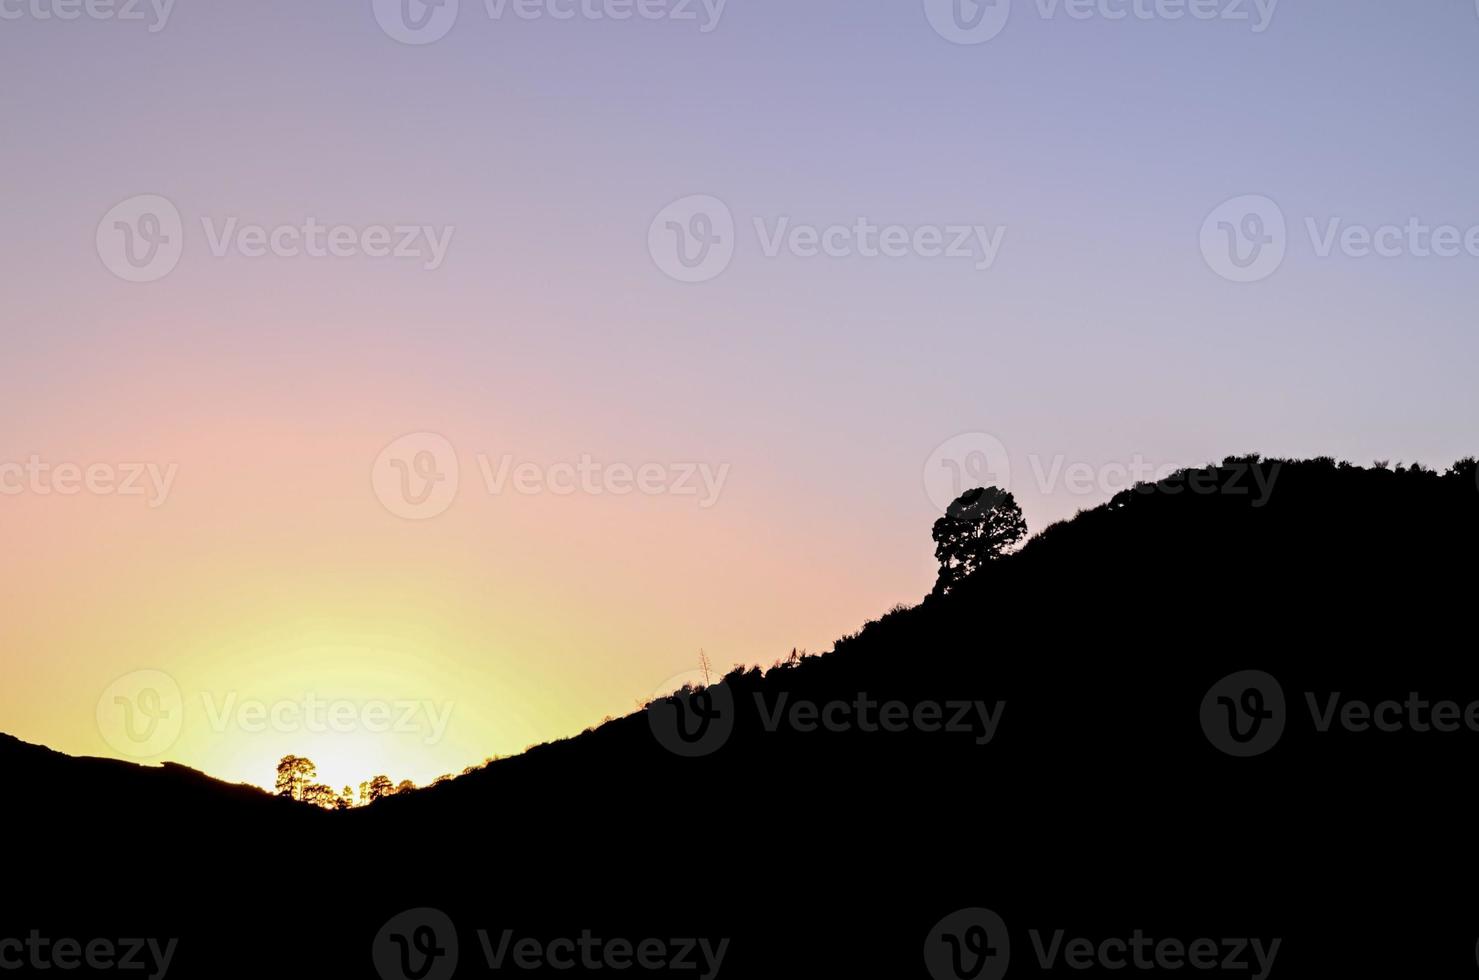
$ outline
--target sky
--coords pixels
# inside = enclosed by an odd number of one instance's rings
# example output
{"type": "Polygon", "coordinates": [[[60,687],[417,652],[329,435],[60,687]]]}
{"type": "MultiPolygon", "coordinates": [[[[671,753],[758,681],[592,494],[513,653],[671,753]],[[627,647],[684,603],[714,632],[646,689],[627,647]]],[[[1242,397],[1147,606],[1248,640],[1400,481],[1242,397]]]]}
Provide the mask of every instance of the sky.
{"type": "Polygon", "coordinates": [[[1159,0],[806,0],[467,0],[341,3],[0,0],[4,188],[0,190],[0,597],[0,731],[70,753],[183,763],[229,780],[268,784],[280,755],[308,755],[335,787],[382,773],[419,782],[580,730],[689,679],[702,651],[720,668],[817,650],[933,584],[931,524],[955,492],[976,481],[1009,486],[1035,531],[1105,500],[1134,477],[1247,452],[1447,463],[1476,451],[1479,160],[1479,9],[1467,0],[1159,0]]]}

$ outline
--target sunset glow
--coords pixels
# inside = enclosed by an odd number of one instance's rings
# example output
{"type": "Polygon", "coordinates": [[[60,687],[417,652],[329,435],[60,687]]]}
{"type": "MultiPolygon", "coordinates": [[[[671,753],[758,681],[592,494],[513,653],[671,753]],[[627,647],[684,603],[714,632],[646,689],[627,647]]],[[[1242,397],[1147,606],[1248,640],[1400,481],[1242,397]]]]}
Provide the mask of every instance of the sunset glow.
{"type": "Polygon", "coordinates": [[[64,752],[184,763],[225,779],[270,786],[279,756],[307,754],[336,789],[379,773],[420,783],[626,713],[707,655],[722,669],[820,649],[934,583],[931,524],[964,485],[1009,480],[1032,532],[1108,499],[1133,478],[1247,451],[1447,463],[1474,450],[1477,260],[1319,254],[1326,223],[1476,226],[1471,175],[1479,128],[1453,124],[1479,101],[1473,5],[1453,4],[1410,22],[1373,0],[1280,5],[1271,23],[1044,18],[1022,3],[1001,36],[977,45],[918,3],[695,4],[699,19],[491,19],[474,3],[433,44],[400,35],[373,6],[172,4],[167,24],[20,17],[1,27],[8,140],[0,431],[2,730],[64,752]],[[142,670],[164,673],[180,690],[177,737],[144,756],[96,720],[110,686],[142,670]],[[1243,283],[1203,252],[1219,233],[1268,232],[1273,222],[1215,221],[1220,206],[1254,193],[1278,203],[1289,233],[1276,275],[1243,283]],[[317,731],[305,705],[336,706],[347,731],[317,731]],[[364,712],[422,705],[389,732],[364,712]],[[159,214],[133,212],[158,197],[179,215],[178,242],[159,214]]]}

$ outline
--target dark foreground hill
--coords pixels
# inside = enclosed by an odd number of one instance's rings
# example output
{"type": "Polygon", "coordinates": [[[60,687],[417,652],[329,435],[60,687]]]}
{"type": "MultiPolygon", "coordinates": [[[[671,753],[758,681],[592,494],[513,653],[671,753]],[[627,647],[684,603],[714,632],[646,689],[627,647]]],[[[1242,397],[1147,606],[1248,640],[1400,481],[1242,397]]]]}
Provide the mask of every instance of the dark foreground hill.
{"type": "Polygon", "coordinates": [[[69,758],[11,741],[0,743],[10,859],[0,936],[177,938],[167,975],[411,977],[517,976],[578,973],[740,977],[1213,975],[1234,976],[1473,975],[1479,907],[1473,895],[1473,760],[1479,756],[1479,671],[1474,664],[1474,563],[1479,551],[1479,482],[1472,462],[1443,474],[1308,462],[1234,460],[1133,490],[1044,533],[947,594],[883,617],[823,655],[763,673],[755,669],[447,783],[344,813],[328,813],[217,783],[188,770],[69,758]]]}

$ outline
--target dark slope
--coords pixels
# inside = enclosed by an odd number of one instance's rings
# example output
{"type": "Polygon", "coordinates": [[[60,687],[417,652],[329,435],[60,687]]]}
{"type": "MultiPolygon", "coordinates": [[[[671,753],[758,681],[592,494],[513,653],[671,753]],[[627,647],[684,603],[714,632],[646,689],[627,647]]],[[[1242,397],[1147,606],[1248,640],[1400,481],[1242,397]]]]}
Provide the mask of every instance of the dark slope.
{"type": "MultiPolygon", "coordinates": [[[[11,816],[17,821],[65,819],[77,810],[86,810],[98,818],[127,823],[156,821],[168,814],[188,814],[197,819],[229,819],[243,817],[301,821],[307,811],[250,786],[225,783],[193,769],[172,762],[150,767],[113,759],[71,756],[0,733],[0,768],[12,793],[11,816]]],[[[310,820],[319,814],[307,813],[310,820]]]]}
{"type": "Polygon", "coordinates": [[[1479,912],[1461,888],[1472,867],[1468,782],[1479,730],[1424,731],[1420,707],[1386,713],[1403,731],[1317,731],[1329,698],[1479,702],[1479,672],[1473,665],[1473,563],[1479,538],[1479,486],[1471,463],[1449,472],[1366,470],[1323,461],[1258,463],[1263,494],[1245,461],[1136,489],[1052,529],[948,595],[884,617],[824,655],[785,669],[731,675],[707,695],[719,712],[694,758],[673,752],[672,701],[438,787],[344,814],[315,814],[183,774],[163,798],[159,773],[91,759],[55,763],[112,766],[106,804],[80,808],[78,788],[9,803],[24,850],[13,894],[36,896],[5,917],[80,932],[121,916],[146,935],[181,935],[174,975],[207,975],[228,949],[233,963],[295,975],[331,962],[349,976],[373,976],[371,940],[391,915],[421,905],[446,911],[461,937],[461,976],[488,974],[474,930],[523,935],[730,938],[721,976],[926,976],[923,949],[934,923],[960,907],[991,907],[1011,929],[1011,976],[1040,974],[1028,929],[1090,936],[1282,937],[1274,975],[1342,975],[1379,970],[1455,975],[1473,969],[1479,912]],[[1252,668],[1274,676],[1285,701],[1283,734],[1265,753],[1240,759],[1216,748],[1200,720],[1203,700],[1224,676],[1252,668]],[[979,709],[963,713],[964,731],[860,731],[856,705],[866,698],[940,723],[979,703],[997,719],[988,741],[979,709]],[[776,714],[803,702],[852,704],[850,731],[807,730],[776,714]]]}

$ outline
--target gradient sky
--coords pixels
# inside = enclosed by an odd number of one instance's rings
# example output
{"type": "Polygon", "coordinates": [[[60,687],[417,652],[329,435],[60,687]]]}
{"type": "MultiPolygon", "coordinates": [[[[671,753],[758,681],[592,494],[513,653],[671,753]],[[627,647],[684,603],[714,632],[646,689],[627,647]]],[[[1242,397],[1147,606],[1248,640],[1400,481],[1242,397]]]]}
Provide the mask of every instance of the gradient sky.
{"type": "Polygon", "coordinates": [[[823,648],[896,602],[918,600],[934,578],[925,461],[956,435],[989,432],[1007,451],[1014,489],[1034,531],[1107,497],[1036,479],[1056,465],[1191,464],[1238,452],[1447,462],[1476,451],[1479,258],[1317,256],[1303,221],[1479,226],[1479,14],[1470,0],[1283,0],[1262,34],[1244,22],[1041,17],[1033,0],[1015,0],[1005,31],[982,45],[951,44],[931,29],[921,0],[731,0],[710,33],[693,22],[492,19],[466,0],[450,34],[424,47],[398,43],[379,28],[369,0],[343,4],[177,2],[161,31],[140,22],[37,19],[28,1],[4,0],[0,45],[3,151],[0,461],[178,464],[166,502],[100,494],[0,496],[1,730],[75,754],[122,755],[95,715],[114,679],[158,669],[180,686],[184,727],[159,755],[231,779],[266,783],[280,754],[309,754],[336,786],[383,772],[420,781],[624,713],[707,654],[721,667],[823,648]],[[751,222],[784,218],[804,224],[1005,225],[999,260],[984,273],[959,260],[766,257],[751,222]],[[201,219],[271,225],[321,223],[454,226],[440,269],[401,259],[212,256],[201,219]],[[681,496],[486,493],[475,458],[729,464],[716,505],[681,496]],[[206,705],[296,702],[450,701],[443,734],[217,729],[206,705]],[[1268,280],[1233,284],[1211,270],[1197,243],[1204,219],[1224,200],[1249,193],[1271,197],[1289,218],[1288,257],[1268,280]],[[118,203],[147,192],[172,200],[184,218],[184,257],[159,282],[127,283],[108,272],[94,242],[100,220],[118,203]],[[734,261],[713,282],[675,283],[648,254],[648,224],[676,198],[717,196],[738,222],[734,261]],[[461,491],[444,514],[408,521],[381,506],[370,473],[392,440],[423,431],[446,437],[461,463],[461,491]]]}

